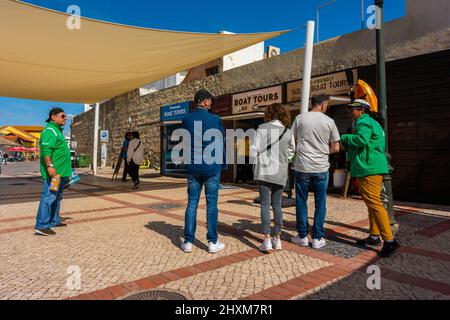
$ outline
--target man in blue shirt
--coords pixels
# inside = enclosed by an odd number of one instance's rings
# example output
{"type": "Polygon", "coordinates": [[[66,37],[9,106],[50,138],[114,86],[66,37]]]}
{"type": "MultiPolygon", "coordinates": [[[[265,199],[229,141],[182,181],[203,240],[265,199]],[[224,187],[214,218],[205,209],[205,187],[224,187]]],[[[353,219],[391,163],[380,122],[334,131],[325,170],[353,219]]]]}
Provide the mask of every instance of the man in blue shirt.
{"type": "Polygon", "coordinates": [[[125,134],[125,139],[122,146],[122,158],[124,161],[125,168],[124,169],[123,175],[122,182],[126,182],[127,175],[129,175],[129,166],[127,162],[127,156],[128,146],[130,141],[132,137],[132,133],[131,132],[129,132],[125,134]]]}
{"type": "Polygon", "coordinates": [[[198,205],[203,185],[205,185],[205,191],[207,207],[207,225],[208,231],[207,236],[209,253],[217,253],[225,249],[225,245],[218,240],[218,194],[220,186],[221,171],[224,164],[224,152],[221,158],[218,154],[212,155],[213,161],[205,157],[205,150],[211,142],[203,138],[206,132],[211,129],[215,129],[221,132],[222,138],[219,144],[224,151],[225,134],[221,119],[219,116],[209,113],[215,98],[208,90],[201,90],[196,93],[194,100],[197,106],[193,112],[182,119],[182,127],[189,132],[191,140],[191,162],[187,165],[188,173],[188,202],[185,217],[184,241],[181,246],[182,250],[187,253],[191,253],[195,239],[197,212],[198,205]],[[201,146],[197,143],[201,140],[201,146]]]}

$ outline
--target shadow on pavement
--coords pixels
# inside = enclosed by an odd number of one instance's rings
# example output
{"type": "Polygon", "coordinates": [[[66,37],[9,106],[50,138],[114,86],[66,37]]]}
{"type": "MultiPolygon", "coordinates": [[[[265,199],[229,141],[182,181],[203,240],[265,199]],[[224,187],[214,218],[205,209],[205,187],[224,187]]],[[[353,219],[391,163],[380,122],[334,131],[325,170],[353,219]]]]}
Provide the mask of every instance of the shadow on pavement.
{"type": "MultiPolygon", "coordinates": [[[[184,236],[184,231],[183,227],[177,225],[173,225],[166,222],[160,221],[156,221],[154,222],[149,222],[145,227],[150,230],[158,233],[166,237],[171,240],[172,244],[181,251],[182,251],[180,247],[182,240],[184,236]]],[[[208,246],[201,242],[196,239],[194,245],[200,249],[206,251],[208,250],[208,246]]]]}

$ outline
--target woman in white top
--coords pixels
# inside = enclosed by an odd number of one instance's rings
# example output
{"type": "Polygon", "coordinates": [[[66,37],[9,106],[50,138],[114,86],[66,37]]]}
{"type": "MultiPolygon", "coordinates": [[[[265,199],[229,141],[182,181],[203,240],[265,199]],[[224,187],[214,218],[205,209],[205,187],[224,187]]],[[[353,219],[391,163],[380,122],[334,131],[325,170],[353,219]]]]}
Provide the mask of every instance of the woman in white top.
{"type": "Polygon", "coordinates": [[[139,189],[140,185],[139,172],[140,167],[144,162],[144,146],[141,140],[140,141],[140,136],[138,132],[132,132],[132,139],[129,144],[127,154],[127,159],[129,167],[129,173],[133,181],[135,190],[139,189]]]}
{"type": "Polygon", "coordinates": [[[281,250],[282,248],[280,237],[283,223],[282,204],[282,200],[283,190],[287,182],[288,176],[288,166],[295,153],[295,141],[290,128],[290,115],[285,108],[279,104],[275,104],[268,107],[265,112],[264,119],[265,123],[259,126],[253,143],[250,149],[250,156],[254,162],[254,180],[258,181],[261,203],[261,215],[262,227],[265,237],[264,241],[260,247],[260,251],[267,252],[273,250],[281,250]],[[271,227],[270,208],[271,204],[274,212],[275,226],[272,239],[270,238],[271,234],[271,227]]]}

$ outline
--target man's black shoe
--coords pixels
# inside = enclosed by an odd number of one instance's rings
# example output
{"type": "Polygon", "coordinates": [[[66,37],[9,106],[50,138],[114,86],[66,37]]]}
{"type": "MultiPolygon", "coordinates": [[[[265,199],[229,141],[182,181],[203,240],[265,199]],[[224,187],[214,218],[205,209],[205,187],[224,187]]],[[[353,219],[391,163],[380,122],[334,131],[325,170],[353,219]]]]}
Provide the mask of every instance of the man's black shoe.
{"type": "Polygon", "coordinates": [[[60,223],[57,225],[53,227],[56,228],[67,227],[67,224],[61,223],[60,223]]]}
{"type": "Polygon", "coordinates": [[[134,187],[135,190],[138,190],[140,188],[141,184],[140,183],[136,183],[134,187]]]}
{"type": "Polygon", "coordinates": [[[370,235],[368,238],[362,240],[358,240],[357,243],[357,245],[363,247],[367,247],[377,249],[382,243],[381,239],[378,237],[377,239],[373,239],[370,235]]]}
{"type": "Polygon", "coordinates": [[[392,242],[384,242],[383,248],[379,254],[380,257],[385,258],[390,257],[394,252],[400,248],[400,244],[395,240],[392,242]]]}
{"type": "Polygon", "coordinates": [[[42,236],[52,236],[57,234],[51,229],[35,229],[35,235],[42,236]]]}

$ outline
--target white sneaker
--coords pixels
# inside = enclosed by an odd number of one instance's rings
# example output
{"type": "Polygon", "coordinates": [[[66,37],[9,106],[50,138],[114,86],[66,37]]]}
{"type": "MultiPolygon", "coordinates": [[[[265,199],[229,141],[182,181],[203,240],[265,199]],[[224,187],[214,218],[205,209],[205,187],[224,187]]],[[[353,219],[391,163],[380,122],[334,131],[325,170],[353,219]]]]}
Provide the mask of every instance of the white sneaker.
{"type": "Polygon", "coordinates": [[[184,241],[181,245],[181,249],[186,253],[190,253],[192,252],[193,244],[191,243],[184,243],[184,241]]]}
{"type": "Polygon", "coordinates": [[[281,239],[276,237],[275,237],[273,238],[272,239],[272,245],[273,249],[278,250],[282,250],[282,246],[281,239]]]}
{"type": "Polygon", "coordinates": [[[302,238],[301,238],[297,236],[291,238],[291,242],[292,242],[299,245],[306,247],[310,246],[309,245],[309,242],[308,237],[302,238]]]}
{"type": "Polygon", "coordinates": [[[313,239],[313,243],[312,246],[314,249],[319,249],[325,246],[326,244],[326,243],[325,239],[321,238],[323,239],[313,239]]]}
{"type": "Polygon", "coordinates": [[[273,250],[272,243],[270,239],[269,238],[265,238],[265,239],[259,248],[260,251],[264,252],[268,252],[273,250]]]}
{"type": "Polygon", "coordinates": [[[211,242],[209,244],[209,253],[217,253],[225,249],[225,245],[219,241],[218,240],[215,244],[211,242]]]}

